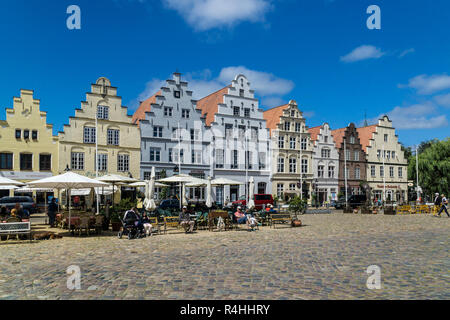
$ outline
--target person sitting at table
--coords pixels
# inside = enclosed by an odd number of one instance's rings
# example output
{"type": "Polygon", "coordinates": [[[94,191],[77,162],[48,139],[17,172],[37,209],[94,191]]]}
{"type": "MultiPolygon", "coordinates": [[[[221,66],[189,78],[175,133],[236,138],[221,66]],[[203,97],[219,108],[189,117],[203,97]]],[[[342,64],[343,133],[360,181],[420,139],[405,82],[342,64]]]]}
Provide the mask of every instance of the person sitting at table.
{"type": "Polygon", "coordinates": [[[152,234],[152,224],[151,226],[149,218],[146,212],[144,211],[141,218],[141,222],[145,230],[147,236],[151,236],[152,234]]]}
{"type": "Polygon", "coordinates": [[[184,227],[186,233],[192,233],[194,228],[195,222],[193,221],[191,221],[190,215],[188,211],[186,206],[183,206],[182,210],[179,216],[180,226],[184,227]]]}
{"type": "Polygon", "coordinates": [[[48,212],[47,214],[49,218],[49,223],[50,227],[54,227],[56,216],[57,210],[58,212],[58,207],[56,203],[56,199],[54,198],[53,197],[49,205],[48,206],[48,212]]]}
{"type": "Polygon", "coordinates": [[[24,212],[22,206],[21,207],[20,203],[16,203],[14,208],[11,211],[11,217],[16,217],[22,219],[24,212]]]}
{"type": "Polygon", "coordinates": [[[278,211],[274,210],[274,208],[272,204],[270,204],[267,211],[267,209],[265,210],[269,213],[273,213],[276,214],[277,212],[278,211]]]}
{"type": "Polygon", "coordinates": [[[237,222],[239,224],[244,224],[244,223],[248,225],[248,220],[246,214],[243,213],[240,206],[239,207],[238,205],[237,210],[234,214],[237,222]]]}
{"type": "Polygon", "coordinates": [[[5,207],[7,206],[2,206],[0,210],[0,216],[2,219],[6,219],[9,216],[9,212],[7,208],[5,207]]]}

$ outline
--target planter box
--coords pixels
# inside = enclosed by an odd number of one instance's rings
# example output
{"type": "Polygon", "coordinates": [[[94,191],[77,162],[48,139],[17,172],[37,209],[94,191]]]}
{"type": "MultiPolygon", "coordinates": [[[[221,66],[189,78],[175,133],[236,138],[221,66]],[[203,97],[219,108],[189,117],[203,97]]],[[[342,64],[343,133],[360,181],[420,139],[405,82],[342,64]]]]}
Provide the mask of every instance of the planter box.
{"type": "Polygon", "coordinates": [[[112,230],[113,231],[117,232],[120,231],[121,226],[122,228],[122,223],[120,222],[111,222],[112,230]]]}

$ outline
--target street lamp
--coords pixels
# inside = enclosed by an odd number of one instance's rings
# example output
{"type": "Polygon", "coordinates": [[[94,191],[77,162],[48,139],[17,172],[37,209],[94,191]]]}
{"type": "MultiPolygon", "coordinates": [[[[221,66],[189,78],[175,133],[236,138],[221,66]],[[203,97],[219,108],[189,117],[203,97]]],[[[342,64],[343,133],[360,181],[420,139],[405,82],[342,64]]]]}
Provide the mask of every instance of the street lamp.
{"type": "Polygon", "coordinates": [[[344,135],[343,139],[344,143],[344,170],[345,188],[345,196],[346,210],[348,206],[348,205],[347,184],[347,174],[348,174],[346,158],[347,158],[346,145],[346,138],[344,135]]]}
{"type": "Polygon", "coordinates": [[[318,208],[319,201],[318,196],[318,180],[316,177],[315,182],[315,188],[316,202],[315,200],[316,204],[316,208],[318,208]]]}

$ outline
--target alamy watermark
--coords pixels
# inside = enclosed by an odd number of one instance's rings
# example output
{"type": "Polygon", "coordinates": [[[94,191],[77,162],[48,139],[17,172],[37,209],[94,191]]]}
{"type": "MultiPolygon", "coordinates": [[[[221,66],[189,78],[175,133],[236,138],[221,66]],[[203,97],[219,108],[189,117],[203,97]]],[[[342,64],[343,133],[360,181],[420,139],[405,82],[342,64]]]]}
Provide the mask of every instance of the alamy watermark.
{"type": "Polygon", "coordinates": [[[379,266],[375,265],[371,265],[367,268],[366,272],[369,276],[367,280],[366,285],[369,290],[374,290],[374,289],[378,290],[381,289],[381,269],[379,266]]]}
{"type": "Polygon", "coordinates": [[[81,28],[81,10],[79,6],[75,5],[71,5],[67,7],[66,13],[70,15],[71,16],[68,16],[66,21],[66,25],[69,30],[80,30],[81,28]]]}
{"type": "Polygon", "coordinates": [[[71,266],[67,267],[66,273],[68,274],[67,282],[67,288],[70,290],[81,290],[81,271],[79,266],[75,265],[69,265],[71,266]]]}
{"type": "Polygon", "coordinates": [[[375,5],[370,5],[367,9],[366,14],[371,14],[368,18],[366,24],[368,29],[371,30],[375,29],[380,30],[381,28],[381,10],[379,6],[375,5]]]}

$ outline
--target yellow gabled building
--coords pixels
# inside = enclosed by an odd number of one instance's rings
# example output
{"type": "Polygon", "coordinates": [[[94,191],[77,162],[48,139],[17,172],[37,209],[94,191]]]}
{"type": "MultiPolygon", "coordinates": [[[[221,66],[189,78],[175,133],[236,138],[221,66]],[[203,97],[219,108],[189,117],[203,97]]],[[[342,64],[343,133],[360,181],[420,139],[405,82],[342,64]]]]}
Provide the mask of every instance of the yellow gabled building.
{"type": "MultiPolygon", "coordinates": [[[[58,136],[53,135],[53,124],[47,124],[47,113],[40,110],[40,100],[34,99],[32,90],[20,90],[20,97],[13,97],[13,108],[6,108],[6,120],[0,120],[0,176],[24,182],[45,178],[54,175],[58,173],[58,136]]],[[[27,195],[33,195],[36,199],[38,203],[44,202],[44,192],[27,192],[27,195]]],[[[8,190],[4,189],[0,191],[0,197],[14,194],[14,190],[8,190]]]]}

